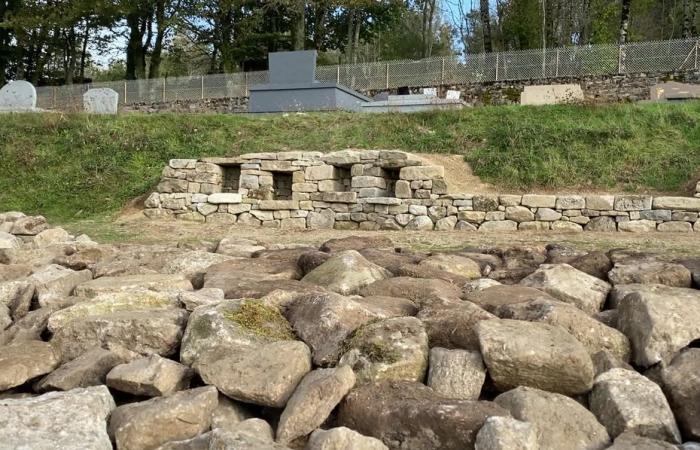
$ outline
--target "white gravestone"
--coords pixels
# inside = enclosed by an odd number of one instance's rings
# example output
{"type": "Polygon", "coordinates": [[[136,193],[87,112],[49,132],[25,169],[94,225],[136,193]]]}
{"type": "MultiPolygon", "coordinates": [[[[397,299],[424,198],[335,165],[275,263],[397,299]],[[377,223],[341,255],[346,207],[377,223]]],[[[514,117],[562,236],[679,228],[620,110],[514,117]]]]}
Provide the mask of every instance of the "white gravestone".
{"type": "Polygon", "coordinates": [[[117,114],[118,110],[118,104],[119,94],[114,90],[107,88],[98,88],[94,89],[90,89],[83,95],[84,109],[86,112],[94,114],[117,114]]]}
{"type": "Polygon", "coordinates": [[[437,96],[437,88],[423,88],[422,91],[423,95],[430,96],[437,96]]]}
{"type": "Polygon", "coordinates": [[[563,84],[561,85],[544,85],[526,86],[522,92],[520,101],[521,105],[543,105],[564,104],[579,103],[584,101],[584,94],[580,85],[576,84],[563,84]]]}
{"type": "Polygon", "coordinates": [[[36,111],[37,96],[36,90],[32,84],[26,81],[18,80],[6,84],[0,91],[0,111],[9,112],[17,112],[36,111]]]}
{"type": "Polygon", "coordinates": [[[446,94],[446,99],[449,100],[460,100],[461,94],[461,92],[460,91],[452,90],[448,90],[446,94]]]}

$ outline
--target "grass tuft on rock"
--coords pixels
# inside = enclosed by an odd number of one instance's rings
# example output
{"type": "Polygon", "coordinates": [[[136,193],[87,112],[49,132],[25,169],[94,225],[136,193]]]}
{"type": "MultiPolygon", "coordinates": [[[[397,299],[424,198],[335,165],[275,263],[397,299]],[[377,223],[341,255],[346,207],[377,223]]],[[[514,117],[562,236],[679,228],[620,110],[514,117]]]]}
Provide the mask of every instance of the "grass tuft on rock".
{"type": "Polygon", "coordinates": [[[329,151],[352,147],[370,149],[401,149],[413,152],[462,154],[482,180],[503,189],[518,190],[551,189],[574,191],[584,190],[690,192],[700,167],[700,101],[683,103],[532,107],[500,106],[414,114],[323,113],[282,115],[124,114],[116,116],[92,116],[84,114],[5,114],[0,121],[0,210],[20,210],[30,214],[43,214],[55,222],[108,216],[119,211],[126,203],[154,188],[168,159],[236,155],[249,152],[290,150],[329,151]]]}
{"type": "Polygon", "coordinates": [[[297,340],[289,323],[276,308],[262,304],[262,302],[254,300],[246,300],[241,303],[240,307],[235,310],[224,313],[225,318],[241,326],[259,336],[275,340],[297,340]]]}

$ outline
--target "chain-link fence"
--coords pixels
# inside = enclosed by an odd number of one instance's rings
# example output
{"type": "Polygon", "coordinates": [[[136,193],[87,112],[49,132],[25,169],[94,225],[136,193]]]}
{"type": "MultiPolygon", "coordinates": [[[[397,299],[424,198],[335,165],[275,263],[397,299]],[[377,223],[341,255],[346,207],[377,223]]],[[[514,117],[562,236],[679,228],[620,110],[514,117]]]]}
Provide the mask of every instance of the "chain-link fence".
{"type": "MultiPolygon", "coordinates": [[[[601,75],[626,74],[645,72],[669,72],[699,69],[700,40],[690,39],[635,43],[622,46],[610,44],[467,55],[465,58],[449,57],[430,58],[416,61],[407,60],[334,66],[319,66],[316,71],[316,80],[338,83],[359,91],[381,90],[406,86],[411,87],[466,84],[471,83],[601,75]]],[[[153,103],[182,100],[197,100],[248,96],[248,87],[268,82],[268,72],[246,72],[239,73],[129,81],[104,82],[81,85],[37,88],[39,107],[47,109],[82,109],[82,95],[87,89],[102,87],[111,88],[118,92],[120,104],[153,103]]]]}

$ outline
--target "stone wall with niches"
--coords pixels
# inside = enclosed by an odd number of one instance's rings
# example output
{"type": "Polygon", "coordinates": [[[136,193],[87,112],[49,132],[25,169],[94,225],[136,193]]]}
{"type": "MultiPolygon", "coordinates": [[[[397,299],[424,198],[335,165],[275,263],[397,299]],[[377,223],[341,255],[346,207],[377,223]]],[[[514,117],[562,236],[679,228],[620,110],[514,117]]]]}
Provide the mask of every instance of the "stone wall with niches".
{"type": "Polygon", "coordinates": [[[687,232],[700,231],[700,193],[693,197],[681,197],[638,195],[545,195],[449,194],[442,166],[424,165],[419,158],[406,152],[389,150],[344,150],[330,153],[308,152],[253,153],[231,158],[174,159],[164,168],[162,180],[146,201],[144,213],[149,218],[167,218],[212,223],[249,225],[287,229],[434,230],[494,231],[541,230],[568,231],[623,231],[634,232],[659,231],[687,232]]]}

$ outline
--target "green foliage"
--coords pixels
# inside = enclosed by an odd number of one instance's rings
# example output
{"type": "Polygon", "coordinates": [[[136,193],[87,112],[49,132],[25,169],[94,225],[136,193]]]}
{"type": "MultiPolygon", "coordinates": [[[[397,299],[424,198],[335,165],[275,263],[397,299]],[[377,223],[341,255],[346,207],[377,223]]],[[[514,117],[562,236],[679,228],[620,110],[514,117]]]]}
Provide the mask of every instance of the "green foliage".
{"type": "Polygon", "coordinates": [[[103,116],[47,114],[5,115],[0,123],[0,201],[1,209],[43,214],[52,219],[86,218],[115,213],[131,199],[145,194],[157,184],[164,164],[171,158],[235,155],[248,152],[292,150],[327,151],[349,148],[397,148],[415,152],[464,154],[476,174],[486,181],[505,188],[520,189],[543,188],[680,191],[695,180],[700,161],[700,101],[681,104],[614,105],[599,107],[567,106],[545,107],[484,107],[451,112],[370,115],[346,113],[253,116],[176,114],[103,116]]]}

